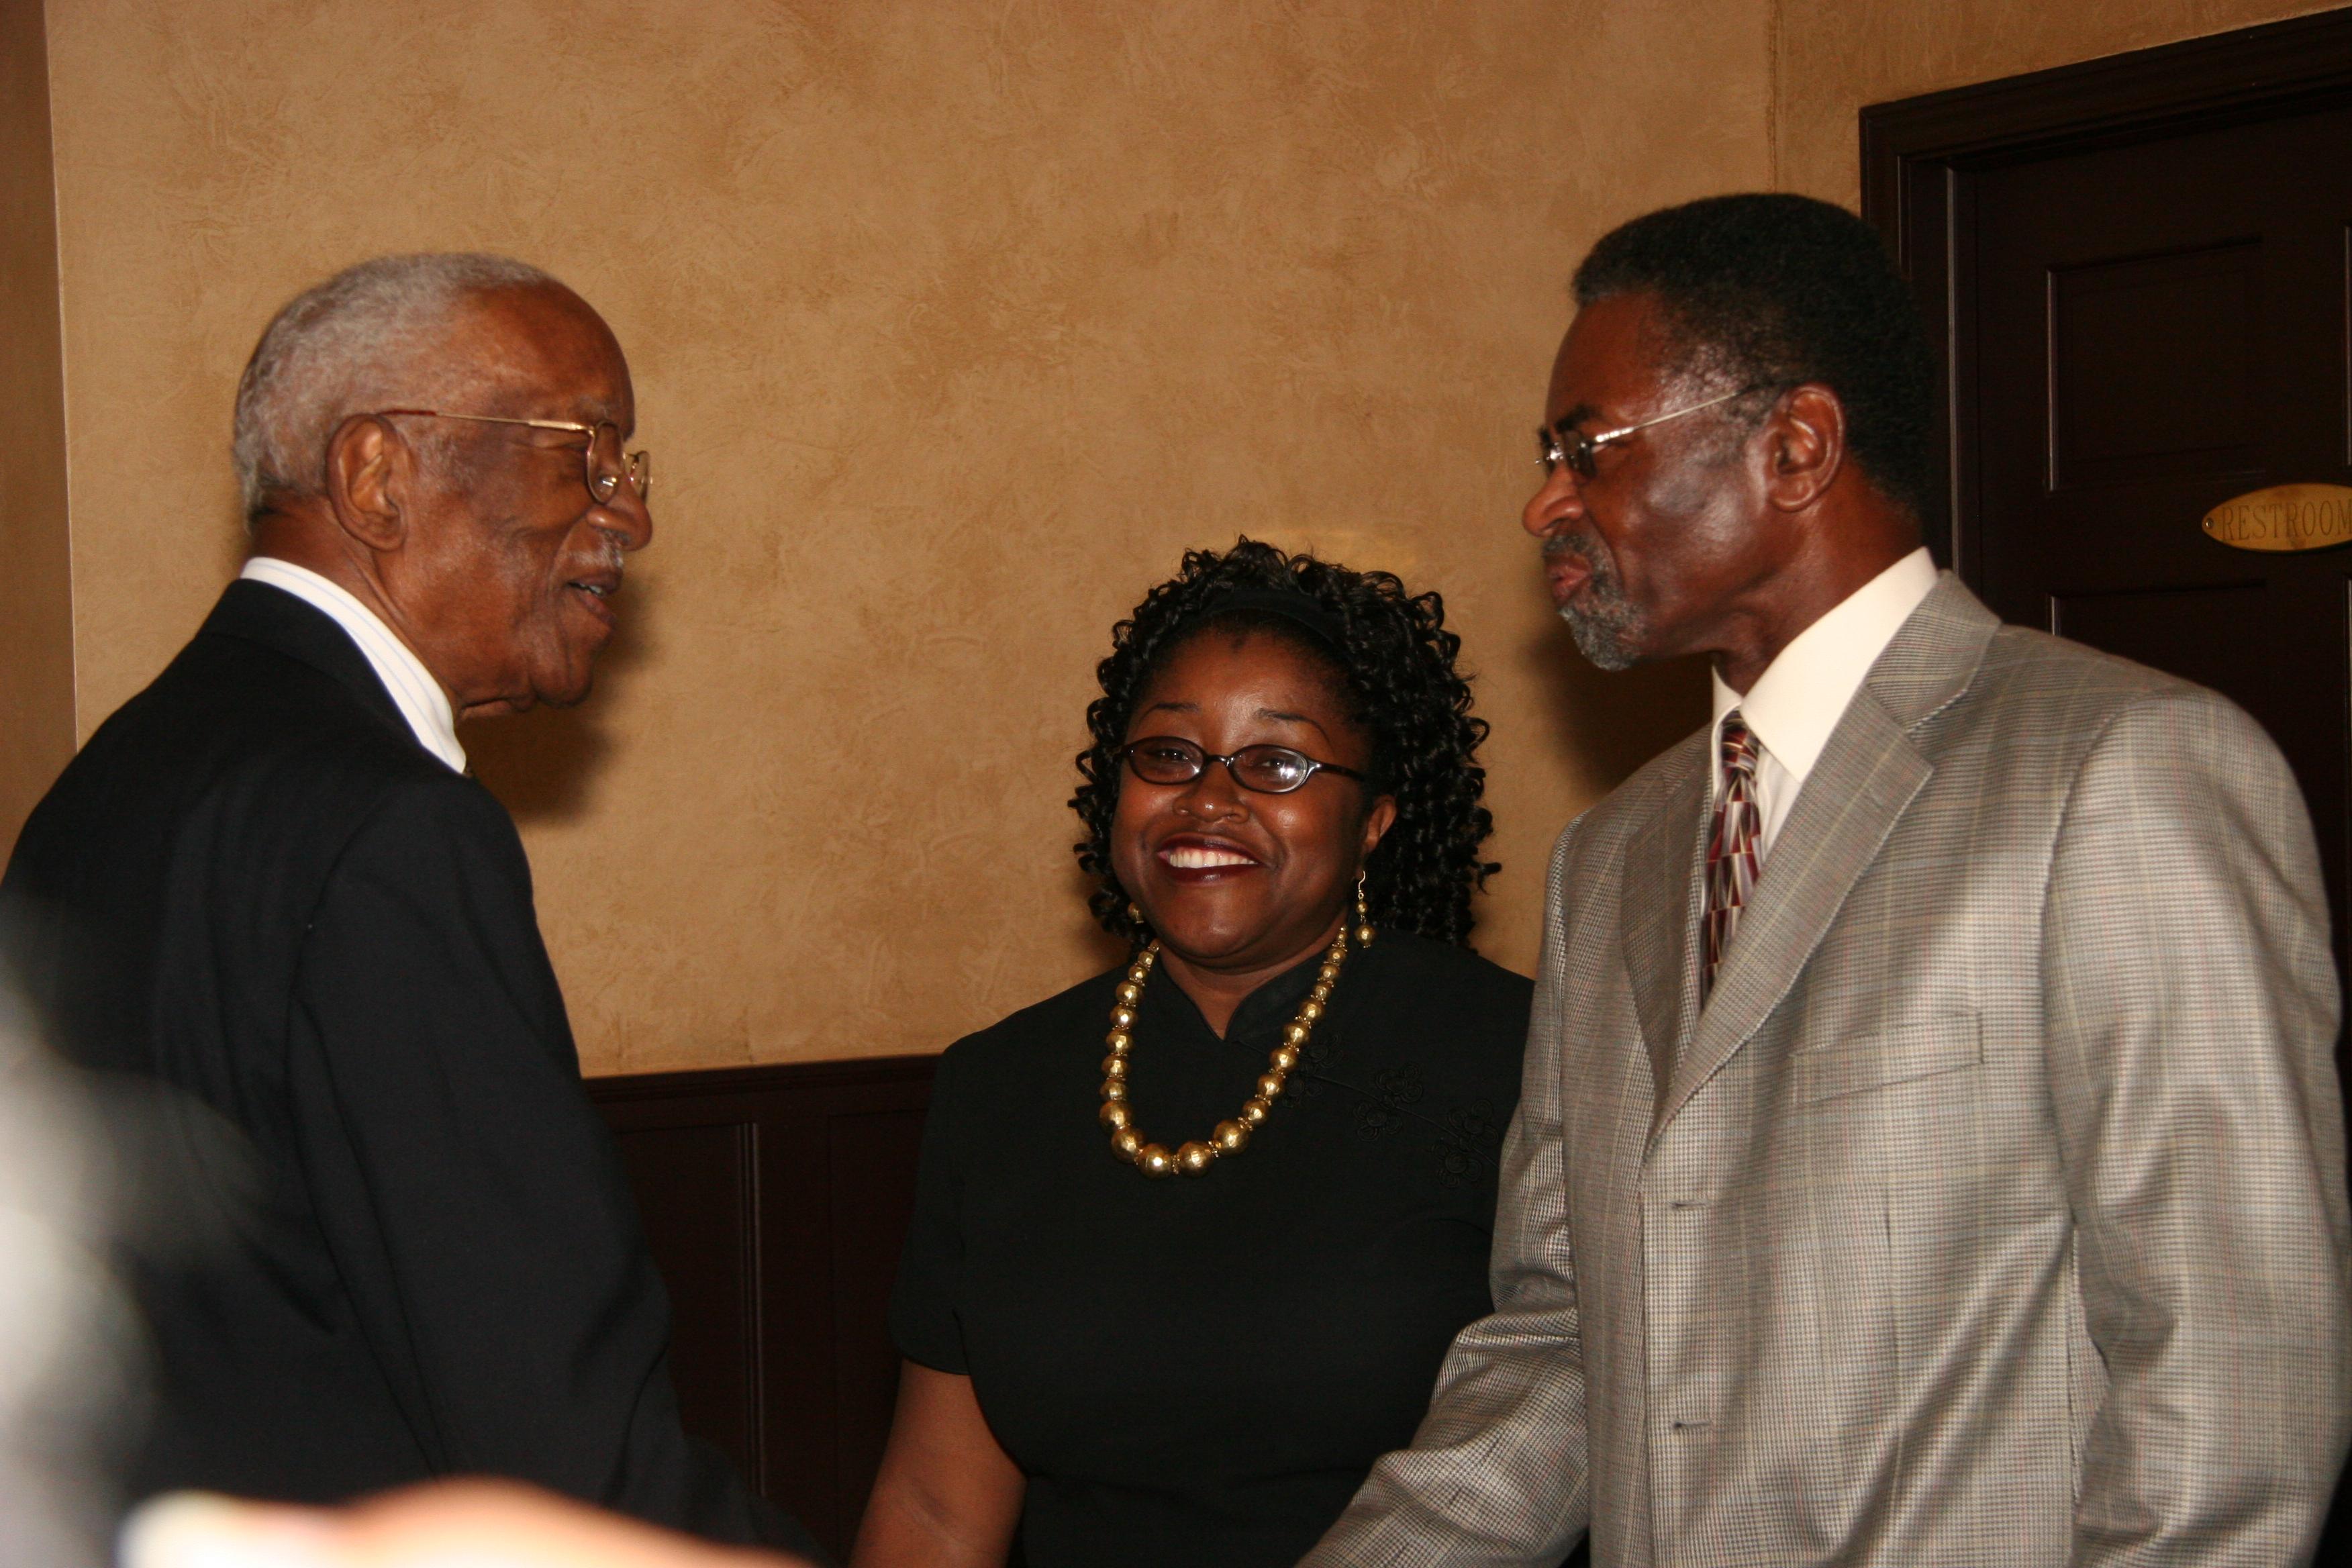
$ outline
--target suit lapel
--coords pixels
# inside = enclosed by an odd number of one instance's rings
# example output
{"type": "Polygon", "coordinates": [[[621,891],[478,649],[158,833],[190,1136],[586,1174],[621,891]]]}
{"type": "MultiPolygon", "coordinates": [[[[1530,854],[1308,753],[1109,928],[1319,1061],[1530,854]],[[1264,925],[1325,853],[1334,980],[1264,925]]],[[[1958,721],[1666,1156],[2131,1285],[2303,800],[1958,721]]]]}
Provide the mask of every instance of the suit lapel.
{"type": "Polygon", "coordinates": [[[1622,871],[1621,908],[1624,925],[1624,950],[1637,1014],[1651,1062],[1653,1085],[1663,1088],[1669,1080],[1697,1008],[1697,965],[1695,952],[1709,780],[1706,754],[1709,731],[1702,731],[1674,757],[1682,773],[1667,790],[1658,809],[1630,840],[1622,871]]]}
{"type": "MultiPolygon", "coordinates": [[[[1685,1102],[1750,1039],[1790,990],[1859,879],[1877,857],[1903,814],[1935,772],[1911,734],[1918,724],[1967,689],[1999,621],[1948,573],[1891,642],[1848,707],[1781,828],[1704,1009],[1698,1013],[1686,1047],[1676,1054],[1657,1106],[1653,1141],[1685,1102]]],[[[1684,942],[1695,943],[1696,904],[1684,942]]]]}

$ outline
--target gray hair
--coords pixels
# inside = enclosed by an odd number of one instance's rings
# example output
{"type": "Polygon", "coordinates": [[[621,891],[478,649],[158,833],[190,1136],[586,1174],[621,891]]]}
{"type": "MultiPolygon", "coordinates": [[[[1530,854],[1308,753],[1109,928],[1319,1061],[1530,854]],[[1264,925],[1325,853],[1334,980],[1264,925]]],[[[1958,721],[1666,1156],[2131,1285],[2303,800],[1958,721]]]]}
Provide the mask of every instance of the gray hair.
{"type": "Polygon", "coordinates": [[[380,258],[355,265],[307,290],[282,308],[263,333],[240,380],[235,407],[233,455],[248,521],[264,511],[273,493],[315,494],[322,479],[328,439],[344,418],[428,396],[454,367],[431,365],[452,321],[470,297],[493,290],[563,287],[538,268],[503,257],[474,253],[420,253],[380,258]]]}

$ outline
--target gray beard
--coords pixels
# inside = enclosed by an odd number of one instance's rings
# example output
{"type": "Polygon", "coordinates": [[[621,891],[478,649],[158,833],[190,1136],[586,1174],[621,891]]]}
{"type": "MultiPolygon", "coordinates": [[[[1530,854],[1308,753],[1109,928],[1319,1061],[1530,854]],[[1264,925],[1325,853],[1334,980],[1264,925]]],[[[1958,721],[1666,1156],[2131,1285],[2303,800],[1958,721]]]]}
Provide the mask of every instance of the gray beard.
{"type": "Polygon", "coordinates": [[[1626,597],[1612,555],[1598,540],[1568,535],[1547,542],[1545,554],[1572,554],[1587,564],[1591,574],[1577,604],[1560,606],[1558,613],[1568,625],[1580,653],[1596,667],[1612,672],[1630,668],[1639,660],[1636,649],[1640,616],[1626,597]]]}

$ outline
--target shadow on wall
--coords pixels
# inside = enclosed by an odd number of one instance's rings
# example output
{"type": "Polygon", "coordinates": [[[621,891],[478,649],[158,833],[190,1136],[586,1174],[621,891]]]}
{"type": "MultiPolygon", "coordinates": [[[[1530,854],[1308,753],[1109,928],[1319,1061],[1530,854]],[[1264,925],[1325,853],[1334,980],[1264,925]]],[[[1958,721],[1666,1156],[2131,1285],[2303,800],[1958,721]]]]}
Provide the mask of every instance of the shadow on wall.
{"type": "Polygon", "coordinates": [[[651,632],[659,595],[655,579],[632,575],[618,602],[619,618],[614,639],[596,659],[594,687],[585,703],[572,708],[541,708],[521,714],[469,721],[460,727],[460,739],[473,771],[520,825],[571,822],[587,814],[602,768],[615,745],[607,727],[616,691],[642,668],[653,652],[651,632]]]}
{"type": "Polygon", "coordinates": [[[1595,802],[1653,758],[1707,721],[1710,701],[1707,666],[1703,658],[1680,658],[1615,672],[1598,669],[1578,651],[1566,624],[1557,622],[1541,637],[1528,640],[1518,653],[1521,670],[1545,692],[1546,707],[1566,724],[1568,751],[1580,760],[1595,802]]]}

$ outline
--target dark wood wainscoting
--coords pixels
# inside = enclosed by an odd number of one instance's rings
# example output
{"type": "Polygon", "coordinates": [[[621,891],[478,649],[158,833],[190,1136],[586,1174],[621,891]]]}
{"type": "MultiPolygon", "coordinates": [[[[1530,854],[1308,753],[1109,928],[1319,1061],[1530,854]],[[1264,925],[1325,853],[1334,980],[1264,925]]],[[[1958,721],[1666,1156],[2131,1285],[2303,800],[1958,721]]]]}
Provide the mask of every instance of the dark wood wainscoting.
{"type": "Polygon", "coordinates": [[[766,1496],[793,1512],[824,1544],[845,1555],[886,1440],[899,1366],[884,1316],[913,1201],[918,1147],[936,1058],[925,1056],[591,1079],[588,1088],[614,1134],[674,1308],[672,1370],[688,1430],[727,1452],[766,1496]]]}

